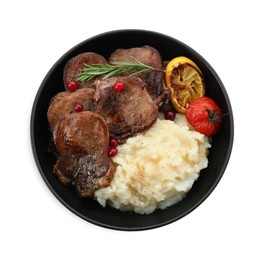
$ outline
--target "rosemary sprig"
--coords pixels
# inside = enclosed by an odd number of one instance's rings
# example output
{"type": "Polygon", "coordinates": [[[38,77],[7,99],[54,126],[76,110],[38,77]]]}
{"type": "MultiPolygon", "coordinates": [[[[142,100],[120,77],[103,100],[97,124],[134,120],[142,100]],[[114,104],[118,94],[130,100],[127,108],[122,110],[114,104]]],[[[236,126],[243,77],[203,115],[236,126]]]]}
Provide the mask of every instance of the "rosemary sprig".
{"type": "Polygon", "coordinates": [[[139,61],[133,57],[131,55],[131,58],[135,61],[133,62],[113,62],[110,64],[85,64],[84,62],[85,67],[82,70],[77,76],[77,81],[83,82],[92,80],[93,79],[98,76],[103,76],[101,80],[104,80],[110,77],[115,76],[122,75],[130,73],[131,76],[137,75],[141,73],[150,71],[158,69],[156,69],[150,66],[144,64],[139,61]]]}

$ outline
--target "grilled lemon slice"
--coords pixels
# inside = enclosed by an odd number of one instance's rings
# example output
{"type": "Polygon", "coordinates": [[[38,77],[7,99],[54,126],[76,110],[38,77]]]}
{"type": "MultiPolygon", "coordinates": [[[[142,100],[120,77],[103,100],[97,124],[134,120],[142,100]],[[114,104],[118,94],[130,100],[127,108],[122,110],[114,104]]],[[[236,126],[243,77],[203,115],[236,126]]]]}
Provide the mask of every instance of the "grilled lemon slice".
{"type": "Polygon", "coordinates": [[[198,67],[193,61],[186,57],[181,56],[175,58],[168,63],[166,69],[165,77],[166,79],[166,83],[167,87],[171,89],[171,101],[174,107],[178,112],[185,113],[187,108],[191,101],[198,97],[204,96],[205,92],[205,84],[203,75],[201,71],[198,67]]]}

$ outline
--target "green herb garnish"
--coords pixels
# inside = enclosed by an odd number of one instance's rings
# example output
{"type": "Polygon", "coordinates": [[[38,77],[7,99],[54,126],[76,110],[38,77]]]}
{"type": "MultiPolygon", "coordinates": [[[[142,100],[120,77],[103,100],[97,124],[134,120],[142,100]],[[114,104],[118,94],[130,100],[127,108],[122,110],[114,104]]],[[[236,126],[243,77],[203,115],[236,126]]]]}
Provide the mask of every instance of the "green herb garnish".
{"type": "Polygon", "coordinates": [[[101,80],[104,80],[110,77],[121,75],[126,75],[130,73],[129,75],[133,76],[144,72],[148,72],[154,70],[161,71],[150,66],[144,64],[139,61],[133,57],[130,57],[135,61],[133,62],[113,62],[110,64],[88,64],[84,63],[85,66],[82,70],[77,76],[77,81],[83,82],[92,80],[93,79],[98,76],[103,76],[101,80]]]}

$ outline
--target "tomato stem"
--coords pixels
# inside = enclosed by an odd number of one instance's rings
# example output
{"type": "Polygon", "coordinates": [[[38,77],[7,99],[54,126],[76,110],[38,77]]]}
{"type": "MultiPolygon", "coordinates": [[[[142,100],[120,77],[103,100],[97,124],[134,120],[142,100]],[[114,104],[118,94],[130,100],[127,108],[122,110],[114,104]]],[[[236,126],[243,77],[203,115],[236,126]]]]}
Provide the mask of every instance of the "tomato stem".
{"type": "Polygon", "coordinates": [[[219,110],[214,110],[206,109],[206,110],[208,114],[208,119],[212,122],[216,124],[217,123],[223,122],[222,121],[221,119],[226,116],[230,114],[231,113],[219,114],[215,113],[219,110]]]}

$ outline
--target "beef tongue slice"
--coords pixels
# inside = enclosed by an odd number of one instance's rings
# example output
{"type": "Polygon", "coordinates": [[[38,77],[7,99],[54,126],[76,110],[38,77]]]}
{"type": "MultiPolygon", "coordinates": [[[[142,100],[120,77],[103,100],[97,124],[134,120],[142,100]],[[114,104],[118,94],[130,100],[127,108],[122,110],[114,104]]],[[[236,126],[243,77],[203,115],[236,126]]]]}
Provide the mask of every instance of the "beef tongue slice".
{"type": "MultiPolygon", "coordinates": [[[[82,70],[86,66],[83,64],[106,64],[107,60],[102,56],[94,52],[85,52],[77,55],[70,59],[67,63],[64,69],[64,82],[65,86],[68,81],[73,80],[77,80],[77,76],[82,70]]],[[[79,86],[80,88],[87,87],[92,87],[93,89],[94,85],[93,86],[94,79],[90,81],[81,83],[82,82],[79,82],[79,86]]]]}
{"type": "Polygon", "coordinates": [[[113,77],[103,81],[97,81],[95,96],[96,112],[105,118],[107,124],[109,129],[110,136],[122,142],[129,137],[141,132],[153,125],[158,116],[158,108],[153,101],[145,88],[145,83],[140,78],[131,76],[123,76],[121,77],[113,77]],[[121,92],[116,91],[114,88],[115,83],[119,81],[123,82],[125,87],[121,92]]]}
{"type": "Polygon", "coordinates": [[[113,164],[108,156],[109,136],[107,124],[101,116],[95,113],[88,111],[83,112],[68,114],[63,117],[56,126],[53,132],[53,136],[56,147],[59,154],[59,158],[54,168],[55,173],[63,184],[72,184],[78,191],[81,197],[92,197],[97,189],[101,187],[107,187],[111,183],[115,170],[113,164]]]}
{"type": "MultiPolygon", "coordinates": [[[[150,46],[146,45],[142,47],[138,47],[127,49],[118,49],[112,53],[109,59],[109,63],[116,62],[134,62],[134,58],[140,62],[144,64],[152,67],[155,69],[160,70],[163,68],[163,64],[162,59],[158,51],[154,48],[150,46]]],[[[163,72],[159,71],[153,71],[149,72],[140,73],[139,77],[145,82],[147,86],[147,90],[154,102],[159,106],[163,102],[167,102],[167,96],[169,100],[170,91],[164,87],[163,80],[163,72]]]]}
{"type": "Polygon", "coordinates": [[[79,89],[73,92],[67,91],[61,92],[56,95],[51,99],[48,110],[47,115],[51,132],[55,127],[57,123],[64,115],[76,112],[75,109],[76,104],[79,103],[83,105],[83,111],[94,111],[94,93],[95,93],[94,89],[88,88],[82,88],[84,89],[79,89]]]}

